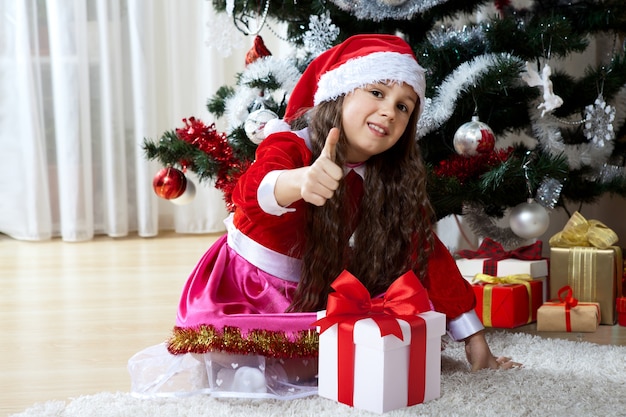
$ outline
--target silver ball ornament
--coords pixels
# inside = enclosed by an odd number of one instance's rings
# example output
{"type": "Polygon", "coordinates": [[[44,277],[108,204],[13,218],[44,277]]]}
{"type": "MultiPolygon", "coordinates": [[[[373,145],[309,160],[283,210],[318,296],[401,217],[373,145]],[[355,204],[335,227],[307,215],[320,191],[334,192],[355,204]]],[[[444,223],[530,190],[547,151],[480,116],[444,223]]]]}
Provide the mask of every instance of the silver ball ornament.
{"type": "Polygon", "coordinates": [[[480,153],[487,153],[492,151],[495,146],[495,137],[491,128],[486,124],[480,121],[478,116],[473,116],[472,121],[465,123],[458,128],[453,139],[453,145],[456,152],[460,155],[467,157],[478,155],[480,153]]]}
{"type": "Polygon", "coordinates": [[[272,111],[265,108],[261,108],[250,113],[244,123],[244,129],[248,138],[255,144],[260,144],[265,137],[263,130],[268,121],[278,118],[277,114],[272,111]]]}
{"type": "Polygon", "coordinates": [[[514,234],[524,239],[529,239],[538,238],[546,232],[549,226],[549,214],[545,208],[532,199],[528,199],[527,202],[518,205],[512,209],[509,215],[509,225],[514,234]]]}

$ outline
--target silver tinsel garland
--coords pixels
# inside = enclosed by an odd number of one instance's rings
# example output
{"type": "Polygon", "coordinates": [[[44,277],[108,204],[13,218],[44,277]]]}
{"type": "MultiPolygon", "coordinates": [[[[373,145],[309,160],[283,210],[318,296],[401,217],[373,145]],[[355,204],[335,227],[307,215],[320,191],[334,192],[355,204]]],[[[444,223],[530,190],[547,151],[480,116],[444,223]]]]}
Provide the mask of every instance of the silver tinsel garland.
{"type": "Polygon", "coordinates": [[[251,109],[258,106],[261,97],[265,100],[273,100],[278,103],[283,100],[284,96],[290,94],[301,75],[293,61],[288,59],[280,59],[272,56],[268,56],[252,63],[245,68],[241,75],[234,95],[227,99],[225,104],[226,110],[225,115],[228,122],[228,133],[245,123],[249,115],[251,109]],[[272,92],[250,87],[254,81],[267,81],[270,75],[280,84],[280,88],[272,92]]]}
{"type": "Polygon", "coordinates": [[[381,21],[386,19],[405,20],[411,19],[415,14],[422,13],[435,6],[445,3],[448,0],[330,0],[338,7],[354,16],[358,19],[365,20],[381,21]]]}
{"type": "Polygon", "coordinates": [[[459,29],[442,25],[438,28],[434,29],[427,34],[427,38],[432,46],[440,48],[451,42],[468,44],[466,43],[476,43],[485,42],[485,32],[482,26],[473,26],[475,27],[465,26],[459,29]]]}
{"type": "Polygon", "coordinates": [[[475,235],[481,237],[488,237],[500,243],[507,251],[522,246],[527,240],[518,236],[512,231],[510,227],[501,227],[496,224],[496,220],[485,213],[484,208],[480,204],[473,202],[467,202],[463,208],[463,215],[468,225],[475,235]]]}

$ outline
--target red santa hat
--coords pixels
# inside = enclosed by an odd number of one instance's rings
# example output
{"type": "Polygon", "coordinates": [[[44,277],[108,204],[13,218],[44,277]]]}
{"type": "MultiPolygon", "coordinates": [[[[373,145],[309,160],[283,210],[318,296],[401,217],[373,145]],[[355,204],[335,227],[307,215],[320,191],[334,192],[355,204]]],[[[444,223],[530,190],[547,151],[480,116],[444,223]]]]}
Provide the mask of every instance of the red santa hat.
{"type": "MultiPolygon", "coordinates": [[[[422,111],[425,97],[425,81],[424,70],[419,64],[410,46],[398,36],[382,34],[363,34],[350,37],[340,44],[322,53],[311,62],[297,83],[290,96],[283,120],[288,123],[299,117],[310,108],[323,102],[335,99],[365,85],[384,81],[389,82],[406,83],[414,89],[420,100],[419,115],[422,111]]],[[[284,130],[276,127],[271,131],[284,130]]],[[[266,135],[270,133],[266,128],[266,135]]]]}

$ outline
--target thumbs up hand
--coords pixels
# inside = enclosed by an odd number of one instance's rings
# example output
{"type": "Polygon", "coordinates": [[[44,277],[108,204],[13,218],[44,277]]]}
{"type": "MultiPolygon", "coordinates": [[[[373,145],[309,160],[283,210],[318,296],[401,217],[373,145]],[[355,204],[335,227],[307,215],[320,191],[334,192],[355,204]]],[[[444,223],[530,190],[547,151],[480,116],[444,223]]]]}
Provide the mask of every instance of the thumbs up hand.
{"type": "Polygon", "coordinates": [[[330,160],[334,163],[336,159],[336,148],[339,138],[339,129],[333,127],[329,132],[323,149],[322,149],[320,157],[325,157],[330,160]]]}
{"type": "Polygon", "coordinates": [[[331,198],[338,187],[339,183],[343,176],[343,169],[335,163],[337,143],[339,139],[339,130],[336,128],[332,128],[327,136],[325,144],[319,157],[309,168],[306,173],[301,189],[302,198],[306,201],[317,206],[321,206],[325,204],[327,200],[331,198]]]}

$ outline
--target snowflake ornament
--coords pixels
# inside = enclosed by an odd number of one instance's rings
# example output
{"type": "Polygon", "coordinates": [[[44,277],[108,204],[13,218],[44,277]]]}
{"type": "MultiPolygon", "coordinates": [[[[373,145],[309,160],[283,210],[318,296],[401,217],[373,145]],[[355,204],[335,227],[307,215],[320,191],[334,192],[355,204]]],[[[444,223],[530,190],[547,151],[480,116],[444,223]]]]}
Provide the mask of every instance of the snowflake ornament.
{"type": "Polygon", "coordinates": [[[314,58],[328,49],[332,47],[339,34],[340,31],[338,27],[332,23],[330,16],[330,12],[327,10],[323,16],[310,16],[309,25],[309,29],[304,33],[303,38],[304,47],[314,58]]]}
{"type": "Polygon", "coordinates": [[[614,140],[615,134],[613,126],[616,110],[605,102],[602,95],[599,95],[593,105],[589,105],[585,107],[585,119],[584,134],[586,138],[598,147],[604,147],[606,143],[614,140]]]}
{"type": "Polygon", "coordinates": [[[232,54],[234,50],[239,50],[244,48],[244,37],[237,31],[233,30],[232,20],[227,14],[221,13],[217,13],[211,20],[206,23],[205,30],[204,42],[207,47],[212,48],[224,58],[228,57],[232,54]]]}

